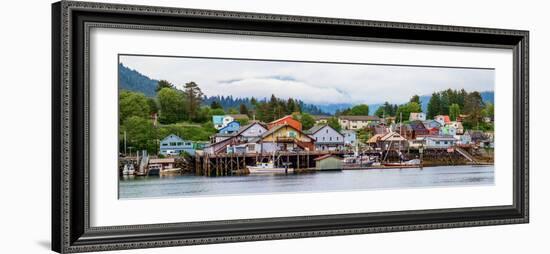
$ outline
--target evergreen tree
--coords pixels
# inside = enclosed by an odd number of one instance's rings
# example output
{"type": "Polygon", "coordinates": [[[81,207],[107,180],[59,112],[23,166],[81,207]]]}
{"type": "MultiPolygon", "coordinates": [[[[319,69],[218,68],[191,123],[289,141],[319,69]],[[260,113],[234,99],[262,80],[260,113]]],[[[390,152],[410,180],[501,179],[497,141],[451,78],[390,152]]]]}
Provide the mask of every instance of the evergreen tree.
{"type": "Polygon", "coordinates": [[[239,111],[240,114],[244,114],[248,115],[249,113],[248,109],[245,104],[240,104],[239,111]]]}
{"type": "Polygon", "coordinates": [[[197,117],[199,112],[203,94],[201,90],[195,82],[190,82],[185,84],[184,90],[184,94],[186,102],[186,111],[188,115],[188,119],[194,121],[197,117]]]}
{"type": "Polygon", "coordinates": [[[449,115],[452,121],[456,121],[457,118],[460,114],[460,106],[456,103],[452,103],[449,109],[449,115]]]}
{"type": "Polygon", "coordinates": [[[416,102],[417,104],[421,104],[420,97],[417,95],[413,95],[409,101],[410,102],[416,102]]]}
{"type": "Polygon", "coordinates": [[[441,114],[440,113],[441,104],[440,97],[438,93],[433,93],[428,104],[427,111],[427,118],[432,119],[437,115],[441,114]]]}
{"type": "Polygon", "coordinates": [[[164,88],[176,88],[171,83],[165,80],[160,80],[157,85],[156,91],[157,93],[164,88]]]}
{"type": "Polygon", "coordinates": [[[212,109],[223,109],[223,107],[221,105],[218,101],[215,100],[211,102],[210,107],[212,109]]]}

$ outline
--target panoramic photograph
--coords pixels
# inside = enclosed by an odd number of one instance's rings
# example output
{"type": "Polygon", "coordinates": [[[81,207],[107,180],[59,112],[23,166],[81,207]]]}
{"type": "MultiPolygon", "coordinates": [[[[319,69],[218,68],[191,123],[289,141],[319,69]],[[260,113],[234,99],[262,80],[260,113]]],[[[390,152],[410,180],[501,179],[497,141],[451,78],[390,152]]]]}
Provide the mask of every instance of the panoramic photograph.
{"type": "Polygon", "coordinates": [[[118,84],[119,96],[118,159],[119,199],[154,198],[348,191],[494,185],[494,96],[495,76],[494,69],[461,67],[322,62],[141,55],[120,54],[118,65],[118,84]]]}

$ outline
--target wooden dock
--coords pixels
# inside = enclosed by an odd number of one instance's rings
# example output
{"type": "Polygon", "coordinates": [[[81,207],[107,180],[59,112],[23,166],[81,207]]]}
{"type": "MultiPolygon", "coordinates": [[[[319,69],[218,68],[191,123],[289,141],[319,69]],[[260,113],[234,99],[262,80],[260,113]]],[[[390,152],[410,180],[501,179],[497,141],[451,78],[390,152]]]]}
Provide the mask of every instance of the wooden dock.
{"type": "MultiPolygon", "coordinates": [[[[205,176],[227,176],[235,174],[239,174],[247,171],[247,165],[254,165],[260,162],[267,162],[273,160],[273,153],[247,153],[237,154],[233,153],[211,154],[197,153],[195,157],[195,174],[205,176]]],[[[310,169],[315,167],[315,158],[330,154],[342,157],[349,152],[339,151],[303,151],[297,152],[283,151],[275,152],[275,159],[274,163],[277,165],[283,165],[284,162],[299,172],[302,169],[310,169]]]]}

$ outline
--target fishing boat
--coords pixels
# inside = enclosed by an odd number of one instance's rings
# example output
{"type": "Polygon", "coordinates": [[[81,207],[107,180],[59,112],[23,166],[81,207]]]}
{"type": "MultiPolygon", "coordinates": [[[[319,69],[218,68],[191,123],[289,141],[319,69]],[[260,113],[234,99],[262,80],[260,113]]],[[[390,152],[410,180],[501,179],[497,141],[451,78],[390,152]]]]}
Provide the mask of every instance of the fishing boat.
{"type": "Polygon", "coordinates": [[[421,161],[418,159],[413,159],[411,160],[399,162],[391,162],[381,164],[384,165],[386,167],[396,167],[400,168],[409,167],[420,167],[421,165],[421,161]]]}
{"type": "Polygon", "coordinates": [[[129,163],[130,164],[125,164],[123,170],[123,175],[133,175],[135,174],[135,170],[133,164],[129,163]]]}
{"type": "Polygon", "coordinates": [[[274,161],[270,161],[268,162],[262,162],[258,163],[254,166],[249,166],[247,167],[251,175],[252,174],[278,174],[293,173],[293,168],[285,167],[276,167],[273,162],[274,161]]]}
{"type": "Polygon", "coordinates": [[[361,168],[369,167],[373,165],[374,161],[368,156],[347,156],[342,160],[344,169],[361,168]]]}

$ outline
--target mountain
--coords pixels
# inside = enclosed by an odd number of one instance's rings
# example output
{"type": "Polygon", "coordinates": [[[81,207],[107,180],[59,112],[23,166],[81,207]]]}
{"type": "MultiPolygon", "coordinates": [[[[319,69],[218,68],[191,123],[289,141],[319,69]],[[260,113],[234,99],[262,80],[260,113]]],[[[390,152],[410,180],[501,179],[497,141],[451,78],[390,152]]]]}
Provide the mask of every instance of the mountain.
{"type": "Polygon", "coordinates": [[[119,78],[119,89],[127,90],[136,92],[140,92],[144,94],[149,97],[154,97],[156,94],[156,88],[159,81],[150,78],[142,74],[135,70],[129,68],[120,63],[118,68],[119,78]]]}
{"type": "MultiPolygon", "coordinates": [[[[119,66],[119,88],[125,90],[144,93],[147,97],[154,97],[156,94],[156,89],[158,81],[150,78],[142,74],[135,70],[129,68],[120,63],[119,66]]],[[[341,111],[354,106],[355,104],[348,103],[328,104],[309,104],[300,102],[303,111],[311,114],[320,115],[325,115],[327,114],[334,115],[336,111],[340,110],[341,111]]],[[[230,96],[226,97],[214,96],[211,97],[206,97],[204,104],[209,105],[214,100],[222,99],[220,102],[224,108],[237,108],[242,103],[250,107],[250,98],[234,98],[230,96]]],[[[484,102],[489,102],[494,104],[494,91],[485,91],[480,93],[484,102]]],[[[420,98],[422,111],[427,113],[427,105],[432,95],[422,95],[420,98]]],[[[369,104],[369,114],[373,114],[383,103],[376,103],[374,104],[369,104]]]]}

